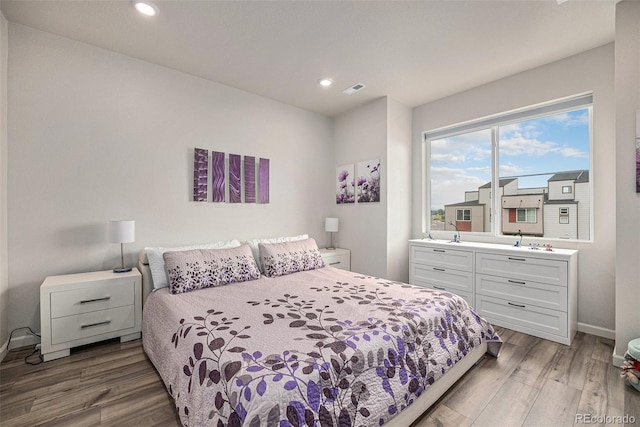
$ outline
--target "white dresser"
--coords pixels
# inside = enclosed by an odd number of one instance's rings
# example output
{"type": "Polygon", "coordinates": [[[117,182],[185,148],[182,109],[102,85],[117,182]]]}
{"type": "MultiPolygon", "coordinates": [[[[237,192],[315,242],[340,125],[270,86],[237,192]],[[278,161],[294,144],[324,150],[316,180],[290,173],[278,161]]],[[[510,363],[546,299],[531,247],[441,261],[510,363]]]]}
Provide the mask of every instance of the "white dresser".
{"type": "Polygon", "coordinates": [[[41,334],[41,353],[45,362],[70,355],[70,348],[107,339],[119,337],[122,342],[139,338],[141,335],[142,297],[140,273],[135,268],[130,272],[114,274],[111,270],[105,271],[47,277],[40,288],[41,334]]]}
{"type": "Polygon", "coordinates": [[[341,269],[350,271],[350,250],[342,248],[329,249],[324,248],[319,250],[325,264],[325,265],[341,269]]]}
{"type": "Polygon", "coordinates": [[[470,242],[452,243],[445,241],[410,240],[410,283],[448,291],[459,295],[469,302],[478,313],[494,324],[532,335],[569,345],[577,330],[577,275],[578,251],[559,249],[548,251],[543,249],[535,250],[525,247],[470,242]]]}

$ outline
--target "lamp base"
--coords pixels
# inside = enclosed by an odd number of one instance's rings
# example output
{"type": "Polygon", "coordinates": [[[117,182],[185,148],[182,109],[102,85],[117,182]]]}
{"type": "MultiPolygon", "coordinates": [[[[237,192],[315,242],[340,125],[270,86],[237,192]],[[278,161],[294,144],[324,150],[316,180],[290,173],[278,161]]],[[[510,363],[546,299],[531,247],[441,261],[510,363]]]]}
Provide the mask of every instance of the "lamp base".
{"type": "Polygon", "coordinates": [[[331,251],[336,250],[336,248],[334,247],[327,247],[324,249],[331,251]]]}
{"type": "Polygon", "coordinates": [[[123,273],[132,271],[132,268],[115,268],[111,271],[113,271],[113,273],[123,273]]]}

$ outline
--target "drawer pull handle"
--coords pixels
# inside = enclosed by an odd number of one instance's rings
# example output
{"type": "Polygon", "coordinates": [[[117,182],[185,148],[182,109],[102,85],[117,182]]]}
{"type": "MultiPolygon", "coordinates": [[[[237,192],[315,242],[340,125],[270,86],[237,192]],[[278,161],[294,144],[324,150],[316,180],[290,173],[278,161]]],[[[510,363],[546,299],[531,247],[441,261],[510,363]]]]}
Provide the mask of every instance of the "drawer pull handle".
{"type": "Polygon", "coordinates": [[[434,252],[439,252],[444,253],[447,251],[440,249],[433,249],[434,252]]]}
{"type": "Polygon", "coordinates": [[[523,285],[526,285],[526,282],[511,280],[512,279],[508,279],[508,282],[511,283],[523,285]]]}
{"type": "Polygon", "coordinates": [[[328,264],[330,265],[338,265],[342,263],[339,261],[338,262],[334,262],[328,264]]]}
{"type": "Polygon", "coordinates": [[[508,302],[509,305],[521,308],[525,308],[526,307],[525,305],[521,305],[510,302],[508,302]]]}
{"type": "Polygon", "coordinates": [[[523,262],[527,260],[523,258],[520,258],[508,257],[509,260],[520,261],[522,261],[523,262]]]}
{"type": "Polygon", "coordinates": [[[433,267],[433,270],[437,271],[441,271],[442,272],[447,271],[443,268],[433,267]]]}
{"type": "Polygon", "coordinates": [[[111,320],[107,320],[107,321],[100,322],[86,325],[81,325],[81,329],[84,329],[92,327],[104,325],[112,323],[111,322],[111,320]]]}
{"type": "Polygon", "coordinates": [[[442,291],[446,290],[445,288],[441,287],[440,287],[433,285],[433,288],[437,290],[442,290],[442,291]]]}
{"type": "Polygon", "coordinates": [[[92,303],[93,302],[106,301],[110,300],[110,296],[108,296],[107,297],[92,299],[86,300],[82,300],[81,299],[80,304],[92,303]]]}

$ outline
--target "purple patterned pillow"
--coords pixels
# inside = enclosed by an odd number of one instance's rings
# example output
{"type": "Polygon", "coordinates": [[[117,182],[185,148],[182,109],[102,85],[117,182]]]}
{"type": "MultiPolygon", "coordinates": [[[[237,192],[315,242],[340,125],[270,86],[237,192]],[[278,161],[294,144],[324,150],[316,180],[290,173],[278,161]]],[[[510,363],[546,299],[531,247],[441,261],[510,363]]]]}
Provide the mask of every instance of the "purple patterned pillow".
{"type": "Polygon", "coordinates": [[[163,254],[171,293],[176,294],[204,288],[258,279],[261,275],[248,245],[243,245],[236,248],[226,249],[200,249],[174,252],[168,251],[163,254]]]}
{"type": "Polygon", "coordinates": [[[264,270],[264,274],[269,277],[280,276],[290,274],[295,272],[311,270],[324,267],[325,265],[316,243],[314,239],[310,238],[309,239],[297,241],[280,243],[266,244],[260,243],[259,248],[260,260],[264,270]]]}

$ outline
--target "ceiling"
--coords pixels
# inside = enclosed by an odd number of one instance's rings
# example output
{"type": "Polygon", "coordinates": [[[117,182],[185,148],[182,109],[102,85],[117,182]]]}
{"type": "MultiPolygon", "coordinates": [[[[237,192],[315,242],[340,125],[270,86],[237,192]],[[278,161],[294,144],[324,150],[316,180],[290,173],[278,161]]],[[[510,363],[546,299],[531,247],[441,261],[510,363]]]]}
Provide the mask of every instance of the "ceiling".
{"type": "Polygon", "coordinates": [[[129,1],[63,1],[1,0],[0,7],[7,20],[97,46],[326,115],[335,116],[375,98],[386,96],[412,107],[609,43],[614,40],[615,0],[570,0],[559,5],[555,0],[535,1],[292,1],[154,1],[161,12],[151,19],[138,14],[129,1]],[[342,95],[342,90],[359,81],[368,87],[352,96],[342,95]],[[330,88],[320,88],[318,79],[330,77],[335,82],[330,88]]]}

